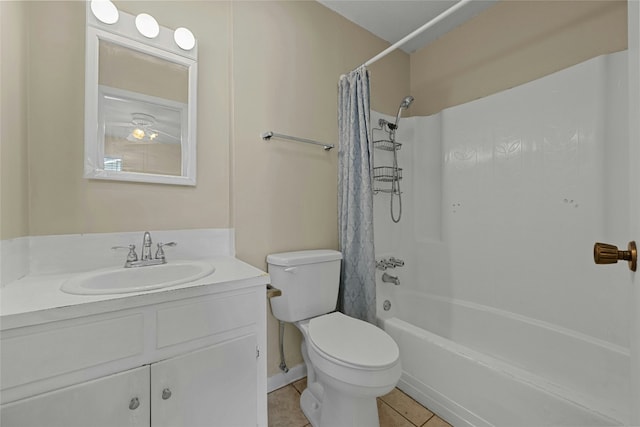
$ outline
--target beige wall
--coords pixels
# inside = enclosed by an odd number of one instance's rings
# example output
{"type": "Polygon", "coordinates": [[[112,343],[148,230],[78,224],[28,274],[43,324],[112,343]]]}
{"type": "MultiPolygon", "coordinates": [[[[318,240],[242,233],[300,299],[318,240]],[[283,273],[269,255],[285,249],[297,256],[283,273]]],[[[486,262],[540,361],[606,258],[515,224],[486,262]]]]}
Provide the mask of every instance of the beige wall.
{"type": "Polygon", "coordinates": [[[502,1],[433,43],[411,55],[411,91],[416,100],[410,111],[411,115],[430,115],[448,107],[470,101],[535,79],[597,56],[626,49],[627,41],[626,1],[605,0],[601,1],[524,0],[520,1],[502,1]]]}
{"type": "MultiPolygon", "coordinates": [[[[84,51],[84,2],[2,2],[3,18],[3,32],[22,31],[25,37],[3,37],[3,62],[3,84],[3,88],[15,88],[16,94],[3,93],[3,108],[9,112],[22,115],[22,122],[3,113],[3,123],[10,122],[12,126],[3,126],[3,174],[13,178],[4,180],[2,238],[33,235],[233,226],[231,199],[231,150],[232,74],[259,73],[270,62],[242,64],[248,69],[232,68],[232,58],[242,52],[232,52],[232,35],[245,38],[249,44],[236,46],[246,49],[248,57],[264,51],[263,47],[280,52],[279,62],[294,69],[307,60],[287,53],[292,44],[307,40],[309,44],[298,49],[321,47],[313,52],[313,71],[286,81],[295,93],[307,89],[307,99],[282,110],[289,121],[303,127],[310,123],[320,123],[324,133],[316,138],[334,139],[337,133],[335,93],[337,76],[377,52],[385,43],[313,2],[283,2],[290,6],[266,3],[251,17],[232,17],[232,9],[237,8],[240,13],[248,8],[242,3],[210,1],[139,2],[115,1],[119,9],[135,14],[145,11],[152,14],[162,25],[172,28],[187,26],[197,35],[199,46],[198,149],[198,184],[195,188],[177,186],[114,182],[83,179],[84,51]],[[354,39],[345,43],[329,33],[338,27],[352,30],[354,39]],[[261,23],[256,27],[243,26],[243,20],[256,18],[261,23]],[[295,35],[280,46],[283,28],[295,35]],[[284,27],[264,24],[275,19],[287,21],[284,27]],[[29,17],[24,22],[15,19],[22,10],[29,17]],[[335,45],[323,41],[330,35],[335,45]],[[286,15],[276,17],[275,9],[286,15]],[[234,24],[243,30],[231,30],[234,24]],[[300,105],[310,105],[305,112],[300,105]],[[331,85],[318,83],[331,80],[331,85]],[[9,45],[8,40],[20,41],[9,45]],[[28,114],[28,133],[25,120],[28,114]]],[[[401,69],[402,76],[408,75],[408,55],[398,54],[400,65],[383,66],[384,72],[401,69]]],[[[388,91],[400,85],[408,91],[408,79],[396,79],[388,91]]],[[[260,84],[276,87],[271,80],[262,79],[260,84]]],[[[250,122],[263,120],[266,116],[249,117],[250,122]]],[[[331,232],[335,243],[335,226],[331,232]]]]}
{"type": "MultiPolygon", "coordinates": [[[[233,149],[232,195],[238,257],[260,268],[266,269],[265,256],[270,253],[315,248],[338,248],[337,219],[337,149],[326,152],[320,147],[274,139],[267,144],[259,136],[262,132],[270,131],[331,143],[337,143],[337,88],[338,76],[354,68],[386,47],[385,43],[315,2],[235,2],[233,8],[233,149]]],[[[398,101],[408,89],[408,55],[398,52],[394,61],[372,70],[372,90],[389,83],[385,91],[391,96],[379,98],[378,108],[395,109],[398,101]]],[[[270,375],[278,372],[278,324],[269,312],[268,331],[268,370],[270,375]]],[[[294,327],[287,325],[285,347],[287,363],[291,367],[303,362],[300,353],[300,335],[294,327]]]]}
{"type": "Polygon", "coordinates": [[[27,133],[27,76],[27,12],[25,3],[0,2],[0,50],[2,57],[0,64],[0,100],[0,195],[0,238],[5,239],[27,236],[29,232],[28,221],[28,182],[27,133]]]}
{"type": "Polygon", "coordinates": [[[83,179],[84,53],[85,3],[73,2],[29,2],[29,128],[30,234],[35,235],[99,232],[132,231],[146,229],[180,229],[210,227],[229,227],[231,221],[229,215],[229,109],[230,89],[229,62],[230,4],[225,2],[116,2],[119,8],[133,14],[145,11],[152,14],[162,25],[174,28],[187,25],[199,38],[198,157],[197,187],[191,187],[115,182],[83,179]]]}

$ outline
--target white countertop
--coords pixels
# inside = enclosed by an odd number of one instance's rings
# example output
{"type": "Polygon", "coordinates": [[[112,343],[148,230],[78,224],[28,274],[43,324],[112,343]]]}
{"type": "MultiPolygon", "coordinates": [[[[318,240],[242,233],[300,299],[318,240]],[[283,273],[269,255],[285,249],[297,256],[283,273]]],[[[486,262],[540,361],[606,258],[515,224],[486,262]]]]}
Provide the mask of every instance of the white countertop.
{"type": "Polygon", "coordinates": [[[179,298],[188,298],[228,290],[268,284],[270,279],[268,274],[231,256],[222,256],[205,259],[215,265],[215,271],[210,275],[196,281],[150,291],[102,295],[80,295],[68,294],[60,290],[62,283],[77,273],[28,275],[7,285],[0,290],[0,330],[5,330],[60,320],[107,312],[151,304],[155,304],[179,298]]]}

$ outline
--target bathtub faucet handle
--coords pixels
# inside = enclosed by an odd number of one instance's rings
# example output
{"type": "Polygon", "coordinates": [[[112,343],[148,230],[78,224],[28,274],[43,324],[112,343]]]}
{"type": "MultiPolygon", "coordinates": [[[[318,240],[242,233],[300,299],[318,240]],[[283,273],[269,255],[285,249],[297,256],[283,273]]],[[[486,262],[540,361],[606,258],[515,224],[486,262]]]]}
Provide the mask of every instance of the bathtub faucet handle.
{"type": "Polygon", "coordinates": [[[405,265],[405,262],[402,260],[394,257],[390,257],[389,259],[389,263],[393,264],[394,267],[401,267],[405,265]]]}
{"type": "Polygon", "coordinates": [[[385,271],[388,267],[386,260],[378,260],[380,261],[376,261],[376,269],[380,270],[385,271]]]}

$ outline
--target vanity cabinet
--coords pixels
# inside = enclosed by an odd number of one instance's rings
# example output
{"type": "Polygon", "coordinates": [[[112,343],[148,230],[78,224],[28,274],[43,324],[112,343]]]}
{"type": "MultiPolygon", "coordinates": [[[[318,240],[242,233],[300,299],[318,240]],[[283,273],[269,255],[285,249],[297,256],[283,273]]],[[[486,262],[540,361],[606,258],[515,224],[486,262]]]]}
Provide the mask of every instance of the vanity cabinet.
{"type": "Polygon", "coordinates": [[[131,370],[7,404],[2,407],[2,425],[20,427],[46,426],[51,427],[117,427],[235,426],[242,427],[256,425],[257,413],[257,379],[255,373],[256,355],[256,335],[248,335],[184,355],[131,370]]]}
{"type": "Polygon", "coordinates": [[[132,370],[50,392],[34,397],[3,405],[1,411],[3,426],[29,427],[72,427],[76,426],[109,427],[148,427],[150,423],[149,401],[150,393],[149,385],[150,377],[149,367],[141,367],[132,370]]]}
{"type": "Polygon", "coordinates": [[[151,365],[151,418],[153,427],[198,426],[207,426],[242,427],[255,425],[257,417],[256,382],[255,369],[248,369],[256,364],[256,340],[253,334],[225,343],[151,365]]]}
{"type": "Polygon", "coordinates": [[[185,298],[180,292],[171,293],[171,300],[127,309],[2,331],[0,347],[2,362],[2,405],[0,409],[0,423],[3,427],[26,426],[95,427],[131,426],[176,427],[218,426],[227,427],[266,426],[266,359],[260,350],[266,347],[266,305],[264,284],[238,289],[229,286],[224,292],[207,292],[204,288],[185,298]]]}

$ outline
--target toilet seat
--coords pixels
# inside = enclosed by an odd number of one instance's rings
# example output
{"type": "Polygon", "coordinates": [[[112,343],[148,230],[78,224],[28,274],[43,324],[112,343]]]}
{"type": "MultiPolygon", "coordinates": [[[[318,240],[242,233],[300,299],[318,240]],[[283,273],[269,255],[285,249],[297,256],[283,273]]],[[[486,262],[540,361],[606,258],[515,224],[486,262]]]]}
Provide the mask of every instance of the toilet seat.
{"type": "Polygon", "coordinates": [[[372,370],[384,370],[397,364],[399,359],[399,349],[394,340],[385,332],[372,324],[336,312],[310,319],[307,326],[308,340],[315,351],[328,360],[340,365],[355,369],[372,370]]]}

